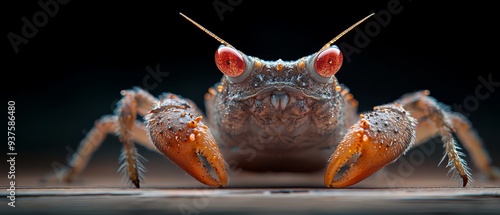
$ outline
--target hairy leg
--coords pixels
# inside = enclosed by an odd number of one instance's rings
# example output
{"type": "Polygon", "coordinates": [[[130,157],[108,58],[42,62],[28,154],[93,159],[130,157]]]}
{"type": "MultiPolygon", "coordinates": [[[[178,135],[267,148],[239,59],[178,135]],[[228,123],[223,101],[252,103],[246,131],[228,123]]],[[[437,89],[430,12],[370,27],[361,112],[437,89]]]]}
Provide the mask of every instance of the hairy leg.
{"type": "Polygon", "coordinates": [[[443,159],[447,156],[449,160],[447,167],[451,167],[450,171],[455,170],[463,180],[464,186],[471,177],[465,162],[461,157],[463,153],[459,151],[460,147],[456,143],[453,137],[454,133],[471,156],[472,160],[479,170],[487,174],[490,179],[494,179],[499,177],[498,170],[491,165],[491,161],[489,156],[483,145],[481,138],[477,134],[468,120],[460,114],[455,112],[449,111],[449,107],[438,102],[433,98],[429,96],[429,91],[422,91],[405,95],[398,101],[406,109],[410,111],[412,116],[418,120],[416,146],[425,142],[431,138],[439,135],[443,141],[446,153],[443,159]]]}
{"type": "Polygon", "coordinates": [[[148,139],[145,125],[141,122],[136,120],[136,114],[144,116],[158,100],[145,91],[137,88],[130,90],[122,91],[123,98],[119,102],[114,115],[107,115],[96,121],[95,125],[82,141],[81,141],[77,150],[72,156],[68,162],[68,167],[62,174],[64,180],[69,182],[84,169],[93,153],[97,150],[108,134],[113,133],[120,137],[120,141],[124,144],[124,148],[121,160],[123,163],[120,169],[126,172],[132,182],[137,187],[139,187],[139,182],[142,166],[140,163],[140,155],[137,154],[134,144],[136,142],[152,150],[156,150],[148,139]]]}

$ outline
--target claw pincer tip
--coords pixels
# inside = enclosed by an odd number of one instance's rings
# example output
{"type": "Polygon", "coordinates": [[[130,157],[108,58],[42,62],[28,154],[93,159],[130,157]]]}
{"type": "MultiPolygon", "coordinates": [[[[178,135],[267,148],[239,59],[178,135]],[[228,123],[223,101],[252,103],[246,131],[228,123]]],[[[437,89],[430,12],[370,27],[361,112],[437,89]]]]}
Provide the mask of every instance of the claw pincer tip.
{"type": "Polygon", "coordinates": [[[361,120],[354,125],[350,129],[343,139],[330,159],[325,175],[325,185],[328,187],[340,188],[350,186],[363,180],[382,168],[387,165],[393,162],[408,150],[414,142],[416,121],[404,111],[401,106],[391,105],[377,106],[373,112],[362,115],[361,120]],[[342,175],[338,176],[343,167],[348,167],[342,175]]]}

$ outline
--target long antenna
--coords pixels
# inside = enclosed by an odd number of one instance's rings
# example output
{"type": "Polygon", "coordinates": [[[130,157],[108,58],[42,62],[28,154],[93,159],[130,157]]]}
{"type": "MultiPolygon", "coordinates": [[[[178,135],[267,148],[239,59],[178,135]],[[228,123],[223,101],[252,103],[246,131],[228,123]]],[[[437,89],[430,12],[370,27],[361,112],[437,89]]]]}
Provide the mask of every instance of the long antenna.
{"type": "Polygon", "coordinates": [[[179,14],[196,26],[203,31],[221,43],[226,46],[235,48],[234,47],[219,37],[202,26],[193,20],[182,13],[180,12],[179,14]]]}
{"type": "Polygon", "coordinates": [[[342,32],[327,43],[316,53],[320,53],[325,50],[329,48],[333,43],[339,39],[344,35],[356,27],[367,19],[374,15],[376,13],[372,13],[361,20],[357,22],[342,32]]]}

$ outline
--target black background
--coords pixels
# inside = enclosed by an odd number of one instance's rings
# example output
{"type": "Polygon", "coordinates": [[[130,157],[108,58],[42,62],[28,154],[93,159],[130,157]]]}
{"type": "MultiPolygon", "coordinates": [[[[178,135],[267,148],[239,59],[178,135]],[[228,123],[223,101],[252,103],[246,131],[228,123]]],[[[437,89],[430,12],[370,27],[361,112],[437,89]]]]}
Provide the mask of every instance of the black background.
{"type": "MultiPolygon", "coordinates": [[[[57,14],[48,21],[28,43],[19,45],[19,53],[15,53],[7,36],[3,36],[2,98],[7,116],[7,100],[16,101],[16,150],[30,166],[50,166],[50,162],[37,162],[37,159],[64,161],[68,147],[74,148],[101,115],[112,113],[121,90],[144,85],[143,80],[148,74],[145,68],[159,66],[161,71],[169,73],[156,88],[148,90],[154,95],[169,91],[192,99],[202,107],[204,92],[222,77],[213,60],[213,55],[219,43],[182,18],[178,13],[183,12],[246,54],[268,60],[294,60],[317,51],[330,39],[369,13],[387,9],[389,0],[379,1],[291,1],[271,3],[264,1],[235,1],[233,6],[224,0],[217,1],[228,5],[233,10],[224,12],[222,21],[211,1],[158,1],[134,2],[72,1],[59,7],[57,14]]],[[[393,101],[405,93],[428,88],[434,97],[446,104],[463,104],[467,97],[474,96],[475,90],[480,84],[478,77],[492,75],[493,80],[500,80],[497,63],[498,35],[492,32],[496,26],[494,7],[488,3],[465,3],[454,1],[436,3],[432,1],[400,0],[402,11],[398,14],[392,14],[389,24],[381,29],[359,53],[350,56],[353,61],[345,62],[337,76],[339,81],[347,85],[360,103],[360,110],[370,110],[372,106],[393,101]]],[[[469,118],[482,136],[495,164],[500,165],[499,123],[500,87],[486,99],[479,100],[478,107],[471,111],[469,118]]],[[[22,16],[31,19],[41,9],[36,1],[10,1],[2,6],[3,25],[2,34],[7,35],[11,32],[22,36],[22,16]]],[[[354,45],[355,32],[351,32],[338,41],[354,45]]],[[[103,146],[118,153],[119,145],[103,146]]],[[[111,142],[117,142],[116,138],[107,138],[111,142]]],[[[5,152],[7,145],[5,140],[2,147],[5,152]]]]}

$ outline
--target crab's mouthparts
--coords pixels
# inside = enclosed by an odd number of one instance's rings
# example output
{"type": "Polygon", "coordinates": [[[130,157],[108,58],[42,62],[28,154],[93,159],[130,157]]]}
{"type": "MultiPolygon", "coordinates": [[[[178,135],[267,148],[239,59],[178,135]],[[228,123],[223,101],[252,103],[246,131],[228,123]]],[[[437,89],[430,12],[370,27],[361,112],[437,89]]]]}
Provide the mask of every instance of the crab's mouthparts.
{"type": "Polygon", "coordinates": [[[252,111],[258,111],[260,116],[264,112],[270,111],[276,113],[273,111],[278,111],[277,113],[281,113],[284,111],[290,110],[290,108],[299,108],[295,112],[305,113],[309,111],[315,101],[319,100],[317,97],[305,94],[303,91],[287,86],[280,86],[278,87],[270,87],[257,91],[257,92],[247,96],[240,100],[246,104],[250,107],[252,111]]]}
{"type": "Polygon", "coordinates": [[[289,95],[282,91],[274,91],[271,95],[271,104],[278,110],[284,110],[287,106],[290,100],[289,95]]]}

